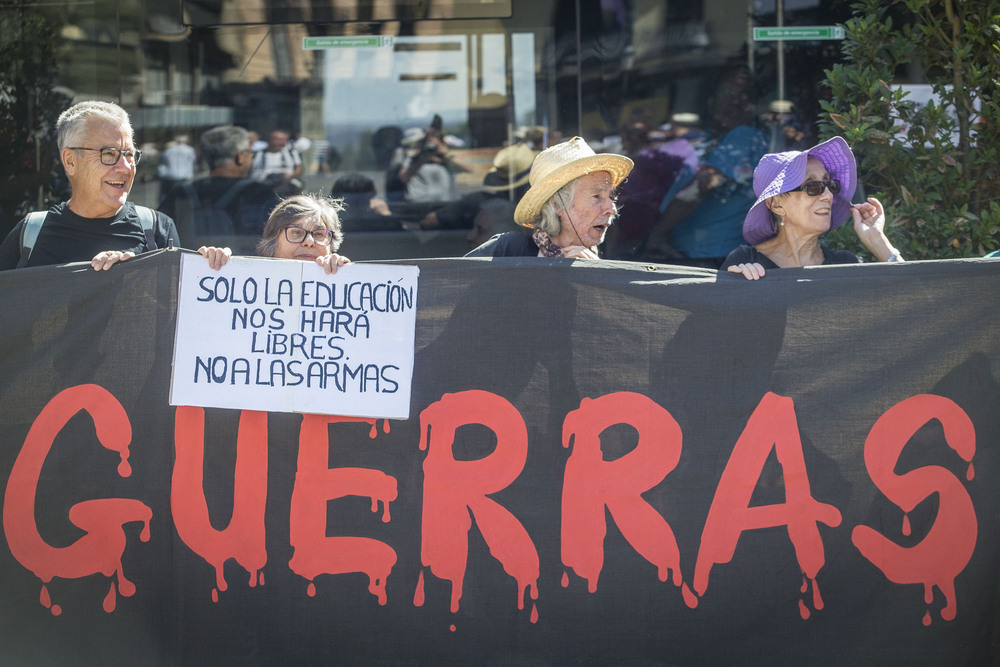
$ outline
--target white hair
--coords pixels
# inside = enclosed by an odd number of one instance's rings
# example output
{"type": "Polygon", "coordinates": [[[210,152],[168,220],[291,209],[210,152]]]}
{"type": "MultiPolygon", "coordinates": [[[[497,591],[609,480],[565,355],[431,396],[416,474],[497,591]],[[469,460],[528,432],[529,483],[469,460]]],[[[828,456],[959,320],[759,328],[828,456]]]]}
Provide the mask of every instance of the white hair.
{"type": "Polygon", "coordinates": [[[539,212],[539,216],[536,220],[535,227],[545,232],[551,237],[557,236],[561,231],[561,222],[558,216],[559,212],[566,210],[571,204],[580,183],[580,177],[572,180],[557,190],[541,208],[539,212]]]}
{"type": "Polygon", "coordinates": [[[127,127],[131,139],[133,132],[127,112],[115,103],[92,101],[80,102],[61,113],[57,120],[56,126],[58,137],[58,146],[60,150],[67,147],[77,145],[80,141],[81,135],[85,134],[94,120],[102,120],[123,127],[127,127]]]}

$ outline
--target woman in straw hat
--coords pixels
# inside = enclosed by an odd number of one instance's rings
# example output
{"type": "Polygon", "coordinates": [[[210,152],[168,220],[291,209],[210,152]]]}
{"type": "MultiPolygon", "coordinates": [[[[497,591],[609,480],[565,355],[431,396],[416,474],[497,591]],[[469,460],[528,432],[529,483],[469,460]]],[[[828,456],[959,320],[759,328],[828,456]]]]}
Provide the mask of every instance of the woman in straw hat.
{"type": "Polygon", "coordinates": [[[531,167],[529,179],[530,187],[515,209],[514,220],[520,225],[534,230],[530,236],[517,232],[500,233],[465,256],[526,256],[598,259],[598,249],[617,212],[614,199],[615,188],[624,180],[634,164],[628,157],[612,154],[596,154],[582,138],[576,137],[546,149],[536,156],[531,167]]]}
{"type": "Polygon", "coordinates": [[[851,204],[856,186],[856,161],[845,140],[839,136],[807,150],[765,154],[754,171],[754,192],[758,197],[743,222],[743,236],[749,245],[742,245],[730,253],[720,269],[741,274],[749,280],[757,280],[773,269],[862,262],[858,256],[846,250],[830,250],[819,243],[823,235],[852,218],[855,231],[863,244],[879,261],[900,262],[904,259],[884,234],[885,218],[881,203],[871,196],[862,204],[851,204]]]}

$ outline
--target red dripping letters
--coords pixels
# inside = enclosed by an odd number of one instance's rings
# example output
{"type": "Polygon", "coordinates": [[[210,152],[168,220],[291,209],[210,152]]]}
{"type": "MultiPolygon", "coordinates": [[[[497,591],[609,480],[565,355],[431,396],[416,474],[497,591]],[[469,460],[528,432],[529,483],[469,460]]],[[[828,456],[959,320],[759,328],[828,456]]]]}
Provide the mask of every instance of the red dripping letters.
{"type": "Polygon", "coordinates": [[[530,588],[532,599],[536,599],[539,570],[539,559],[533,543],[523,526],[509,511],[486,495],[508,487],[521,473],[527,457],[528,441],[526,426],[517,410],[505,399],[485,391],[473,390],[444,396],[421,413],[421,431],[420,448],[428,451],[424,464],[421,561],[434,575],[452,582],[451,611],[458,612],[468,553],[467,535],[471,525],[470,511],[491,551],[518,584],[518,608],[523,609],[524,591],[530,588]],[[491,429],[497,436],[496,449],[487,457],[473,461],[455,461],[452,449],[457,428],[467,424],[481,424],[491,429]]]}
{"type": "Polygon", "coordinates": [[[580,408],[568,414],[563,426],[563,446],[573,448],[566,465],[563,489],[561,538],[563,563],[588,581],[588,590],[595,593],[604,558],[605,506],[629,543],[647,560],[657,566],[660,580],[665,582],[671,569],[674,573],[674,584],[680,585],[680,554],[673,532],[661,515],[642,498],[640,494],[658,485],[677,465],[681,452],[681,428],[670,414],[647,397],[639,394],[620,392],[593,399],[583,399],[580,408]],[[613,461],[603,460],[600,437],[605,428],[622,423],[631,424],[638,432],[638,443],[635,449],[613,461]]]}
{"type": "Polygon", "coordinates": [[[308,592],[315,595],[314,579],[319,575],[363,572],[369,576],[369,590],[383,606],[387,600],[385,589],[386,581],[397,559],[395,551],[383,542],[368,538],[344,536],[326,537],[327,501],[351,495],[371,497],[374,512],[380,500],[384,508],[384,520],[389,521],[389,503],[397,498],[396,480],[380,471],[360,468],[328,468],[329,452],[328,424],[342,422],[374,422],[369,419],[305,415],[301,426],[297,469],[290,510],[290,541],[295,551],[289,565],[293,571],[310,581],[308,592]]]}
{"type": "Polygon", "coordinates": [[[171,506],[175,527],[181,540],[216,569],[216,586],[212,598],[217,600],[218,592],[228,590],[222,569],[226,560],[232,558],[250,573],[250,585],[255,586],[266,561],[264,514],[267,490],[267,413],[245,411],[241,414],[236,445],[237,457],[235,466],[233,509],[229,525],[224,530],[216,530],[210,525],[208,504],[204,494],[204,409],[195,407],[181,406],[175,410],[175,457],[171,490],[171,506]]]}
{"type": "MultiPolygon", "coordinates": [[[[107,577],[117,574],[118,590],[124,597],[134,594],[136,586],[124,576],[121,559],[126,545],[125,523],[139,522],[143,524],[140,540],[150,540],[151,509],[138,500],[121,498],[102,498],[83,501],[70,506],[68,519],[86,534],[67,547],[52,547],[40,536],[35,520],[36,494],[43,464],[59,432],[74,415],[83,410],[92,417],[98,439],[103,447],[120,455],[117,473],[124,478],[130,476],[131,468],[128,462],[131,426],[124,408],[108,391],[96,385],[88,384],[69,388],[54,396],[35,420],[13,465],[5,493],[3,513],[4,530],[12,555],[43,582],[41,601],[56,616],[61,612],[60,605],[52,603],[45,585],[55,577],[71,579],[100,573],[107,577]]],[[[115,585],[113,581],[103,607],[110,612],[115,606],[115,585]]]]}
{"type": "MultiPolygon", "coordinates": [[[[562,441],[569,452],[562,481],[561,558],[564,566],[586,580],[589,592],[596,591],[604,562],[606,511],[634,550],[657,569],[659,579],[680,586],[684,601],[693,608],[707,593],[712,567],[731,562],[743,531],[784,526],[804,578],[803,595],[812,581],[812,609],[823,609],[817,580],[826,561],[819,523],[836,529],[842,522],[840,510],[813,497],[792,399],[769,393],[763,397],[737,441],[721,475],[703,530],[690,588],[681,572],[680,550],[670,524],[641,494],[668,482],[682,455],[682,429],[668,411],[641,394],[622,392],[585,400],[564,419],[562,441]],[[772,449],[780,465],[785,495],[783,503],[751,506],[751,499],[772,449]],[[601,433],[618,424],[631,425],[639,435],[635,448],[615,460],[603,458],[601,433]]],[[[490,551],[517,585],[519,610],[527,597],[537,601],[540,562],[536,546],[521,520],[495,496],[511,486],[524,470],[529,446],[527,428],[519,412],[507,400],[484,390],[447,394],[420,413],[419,449],[424,450],[421,525],[420,572],[413,604],[424,604],[424,569],[451,585],[451,612],[459,611],[469,554],[468,537],[473,518],[490,551]],[[494,433],[497,446],[487,455],[473,461],[456,459],[453,448],[461,426],[482,425],[494,433]]],[[[915,433],[931,420],[939,421],[948,447],[968,464],[970,481],[976,438],[971,420],[958,405],[942,397],[921,394],[891,407],[874,425],[864,445],[864,461],[871,480],[883,495],[902,510],[901,533],[909,534],[907,514],[932,494],[939,495],[939,510],[924,538],[905,548],[867,525],[854,526],[850,539],[859,552],[895,584],[923,584],[928,606],[936,586],[946,600],[940,617],[950,621],[956,614],[955,579],[970,562],[978,534],[975,508],[963,483],[945,467],[927,466],[897,474],[896,463],[915,433]]],[[[35,503],[42,466],[62,428],[81,409],[92,417],[100,445],[120,455],[119,476],[128,477],[131,425],[123,407],[110,393],[97,385],[82,385],[62,391],[46,405],[33,424],[11,470],[4,499],[3,526],[12,555],[43,582],[41,602],[59,615],[45,585],[55,577],[71,579],[96,574],[117,577],[117,593],[130,596],[136,588],[124,575],[121,559],[127,545],[125,524],[142,523],[141,540],[148,541],[152,510],[137,499],[98,497],[71,505],[67,518],[86,534],[68,547],[51,547],[40,535],[35,520],[35,503]]],[[[397,479],[377,469],[330,467],[330,424],[365,421],[373,420],[305,415],[300,428],[297,467],[290,504],[289,541],[294,551],[288,568],[308,581],[307,594],[316,595],[315,580],[322,574],[365,573],[369,590],[383,606],[387,602],[386,583],[398,558],[388,543],[369,538],[326,535],[328,501],[351,496],[370,497],[375,513],[382,504],[382,521],[390,521],[389,504],[397,498],[397,479]]],[[[262,570],[267,562],[265,515],[268,470],[267,414],[245,411],[239,419],[231,520],[224,530],[211,527],[204,491],[204,410],[179,406],[175,418],[175,459],[171,485],[171,512],[179,539],[215,569],[214,599],[227,588],[222,565],[231,558],[248,572],[251,587],[263,582],[262,570]]],[[[114,610],[116,589],[113,581],[103,608],[114,610]]],[[[799,600],[800,614],[808,619],[810,606],[799,600]]],[[[532,603],[531,622],[538,620],[537,607],[532,603]]]]}
{"type": "Polygon", "coordinates": [[[817,574],[825,562],[823,545],[816,522],[838,527],[842,516],[834,506],[817,502],[811,494],[792,400],[769,392],[761,400],[736,444],[720,480],[703,532],[694,578],[694,587],[698,595],[704,595],[708,585],[710,570],[714,564],[730,562],[742,531],[786,525],[802,572],[813,583],[816,601],[820,600],[816,586],[817,574]],[[777,458],[782,467],[786,500],[783,504],[750,507],[750,500],[772,447],[776,452],[777,458]]]}
{"type": "MultiPolygon", "coordinates": [[[[954,620],[956,612],[955,578],[969,562],[976,544],[978,525],[972,501],[963,485],[950,471],[938,466],[927,466],[899,475],[893,472],[904,446],[923,425],[935,419],[941,423],[947,445],[971,466],[975,451],[975,434],[972,422],[963,410],[949,399],[932,395],[918,395],[903,401],[889,409],[874,425],[865,443],[864,460],[871,479],[887,498],[907,513],[933,493],[938,493],[940,501],[936,519],[924,538],[913,547],[901,547],[872,528],[864,525],[855,526],[851,539],[859,551],[892,581],[901,584],[924,584],[927,605],[933,601],[932,587],[937,586],[947,602],[940,615],[944,620],[954,620]]],[[[926,614],[924,622],[930,624],[930,616],[926,614]]]]}

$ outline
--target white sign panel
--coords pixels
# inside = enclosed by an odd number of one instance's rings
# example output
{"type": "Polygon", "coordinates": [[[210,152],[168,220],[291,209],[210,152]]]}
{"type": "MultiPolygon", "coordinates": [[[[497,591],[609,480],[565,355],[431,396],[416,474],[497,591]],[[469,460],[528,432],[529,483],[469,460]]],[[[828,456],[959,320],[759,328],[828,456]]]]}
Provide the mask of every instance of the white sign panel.
{"type": "Polygon", "coordinates": [[[185,254],[181,259],[180,284],[170,398],[170,404],[226,408],[384,418],[408,418],[413,365],[418,266],[348,264],[329,276],[314,262],[234,257],[219,271],[212,270],[201,255],[185,254]]]}

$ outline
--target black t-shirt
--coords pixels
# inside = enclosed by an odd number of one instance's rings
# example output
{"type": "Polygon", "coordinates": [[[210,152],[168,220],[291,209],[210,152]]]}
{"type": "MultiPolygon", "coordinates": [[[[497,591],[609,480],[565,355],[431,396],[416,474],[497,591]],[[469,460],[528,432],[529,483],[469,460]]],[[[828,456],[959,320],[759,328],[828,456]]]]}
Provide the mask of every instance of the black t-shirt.
{"type": "MultiPolygon", "coordinates": [[[[108,250],[131,251],[137,254],[146,251],[146,239],[134,205],[129,201],[111,218],[84,218],[69,210],[68,203],[64,202],[51,208],[40,231],[27,265],[29,267],[89,261],[100,252],[108,250]]],[[[21,249],[21,230],[26,221],[22,218],[0,245],[0,270],[15,269],[20,259],[21,249]]],[[[158,248],[166,248],[171,243],[178,248],[180,244],[173,220],[163,213],[155,212],[154,238],[158,248]]]]}
{"type": "MultiPolygon", "coordinates": [[[[772,260],[752,246],[742,244],[729,254],[719,269],[724,272],[730,266],[749,263],[759,263],[765,270],[780,269],[772,260]]],[[[823,265],[862,263],[862,259],[850,251],[831,249],[821,246],[824,257],[823,265]]]]}

